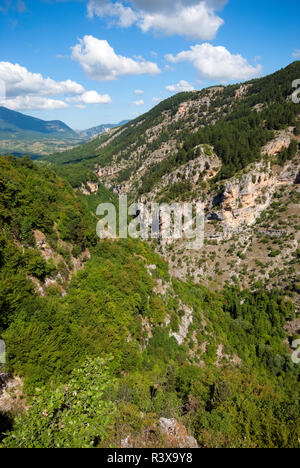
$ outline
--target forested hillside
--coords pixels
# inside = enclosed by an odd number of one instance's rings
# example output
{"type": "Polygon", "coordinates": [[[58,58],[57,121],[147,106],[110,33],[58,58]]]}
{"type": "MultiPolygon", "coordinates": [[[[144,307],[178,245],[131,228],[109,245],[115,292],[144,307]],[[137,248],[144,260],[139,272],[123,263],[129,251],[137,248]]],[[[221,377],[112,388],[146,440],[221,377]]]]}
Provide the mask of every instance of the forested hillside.
{"type": "Polygon", "coordinates": [[[86,447],[121,446],[125,439],[136,446],[177,446],[162,431],[159,424],[160,418],[176,418],[196,439],[199,447],[297,447],[299,443],[299,367],[292,362],[289,344],[295,337],[284,331],[285,324],[295,320],[295,307],[285,293],[274,290],[267,292],[263,286],[254,293],[235,285],[214,293],[202,285],[176,280],[170,275],[167,265],[147,244],[132,240],[98,242],[94,233],[96,221],[89,208],[107,194],[102,186],[93,201],[74,191],[70,185],[47,166],[40,166],[26,158],[22,159],[1,157],[1,194],[0,205],[1,227],[0,273],[1,335],[7,345],[7,371],[13,376],[17,389],[0,396],[2,445],[8,447],[86,447]],[[24,379],[23,389],[18,379],[24,379]]]}
{"type": "Polygon", "coordinates": [[[200,144],[211,144],[222,163],[222,169],[218,174],[217,180],[225,179],[232,176],[252,162],[260,160],[262,147],[270,140],[276,131],[295,125],[299,128],[297,117],[300,113],[300,105],[292,102],[291,97],[294,90],[292,84],[300,75],[300,63],[298,60],[286,68],[264,78],[253,80],[240,85],[221,87],[214,87],[195,92],[180,93],[160,103],[146,114],[128,123],[119,130],[99,137],[88,143],[62,153],[42,158],[60,166],[60,171],[68,177],[73,186],[80,187],[84,175],[87,182],[91,176],[90,171],[96,173],[102,168],[110,168],[113,176],[109,178],[113,186],[120,189],[129,181],[133,192],[137,183],[140,187],[140,192],[145,193],[158,182],[162,176],[196,157],[194,149],[200,144]]]}

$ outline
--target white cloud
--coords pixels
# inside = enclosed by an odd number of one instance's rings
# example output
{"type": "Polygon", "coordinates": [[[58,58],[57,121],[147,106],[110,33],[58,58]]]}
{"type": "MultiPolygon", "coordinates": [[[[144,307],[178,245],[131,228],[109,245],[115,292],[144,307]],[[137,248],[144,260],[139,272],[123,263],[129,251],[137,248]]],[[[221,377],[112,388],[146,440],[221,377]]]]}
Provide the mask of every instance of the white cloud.
{"type": "Polygon", "coordinates": [[[86,91],[83,86],[71,80],[61,81],[58,82],[50,78],[45,78],[39,73],[31,73],[25,67],[7,62],[0,62],[0,83],[2,83],[5,91],[5,100],[2,99],[1,104],[14,110],[35,109],[60,109],[68,107],[71,103],[78,104],[99,104],[111,102],[111,98],[107,94],[101,95],[95,91],[86,91]],[[66,100],[58,99],[51,99],[58,96],[64,96],[66,100]]]}
{"type": "Polygon", "coordinates": [[[213,11],[208,9],[206,3],[202,2],[197,5],[176,8],[168,14],[158,12],[145,15],[140,22],[140,27],[144,33],[152,30],[157,33],[163,33],[167,35],[173,35],[175,34],[191,38],[205,40],[211,40],[215,37],[218,30],[224,22],[221,18],[216,15],[213,11]]]}
{"type": "Polygon", "coordinates": [[[71,98],[67,98],[67,101],[70,102],[86,104],[105,104],[110,103],[112,102],[111,97],[107,94],[101,95],[95,91],[86,91],[81,95],[77,97],[71,98]]]}
{"type": "Polygon", "coordinates": [[[174,85],[172,85],[166,86],[166,88],[169,92],[174,93],[185,92],[190,91],[194,91],[195,89],[193,85],[192,85],[188,82],[184,80],[181,80],[180,82],[174,85]]]}
{"type": "Polygon", "coordinates": [[[116,3],[108,2],[101,0],[90,0],[88,4],[88,16],[92,18],[95,14],[99,17],[106,17],[106,16],[114,18],[117,20],[117,24],[121,27],[129,27],[135,23],[138,18],[135,12],[129,7],[124,6],[122,3],[118,2],[116,3]]]}
{"type": "Polygon", "coordinates": [[[137,89],[133,92],[138,95],[143,95],[144,93],[144,91],[139,89],[137,89]]]}
{"type": "Polygon", "coordinates": [[[176,34],[197,39],[206,40],[210,40],[214,38],[218,30],[224,22],[215,12],[224,6],[228,0],[130,0],[131,6],[124,6],[124,0],[115,2],[111,0],[89,0],[88,7],[88,13],[90,17],[96,15],[102,18],[107,17],[114,18],[119,26],[129,27],[136,23],[143,32],[152,31],[156,33],[170,35],[176,34]]]}
{"type": "Polygon", "coordinates": [[[157,97],[153,97],[152,100],[153,103],[157,103],[161,101],[161,99],[157,97]]]}
{"type": "Polygon", "coordinates": [[[137,106],[140,106],[145,104],[144,101],[145,100],[136,100],[138,101],[134,101],[133,104],[137,106]]]}
{"type": "Polygon", "coordinates": [[[0,62],[0,79],[5,83],[6,89],[6,93],[8,97],[14,97],[22,95],[35,94],[42,96],[52,96],[60,94],[68,94],[79,95],[84,92],[84,88],[79,84],[70,80],[57,82],[50,78],[44,78],[41,74],[29,72],[26,68],[21,66],[18,64],[13,64],[9,62],[0,62]]]}
{"type": "Polygon", "coordinates": [[[292,57],[298,59],[296,58],[300,58],[300,49],[296,49],[292,54],[292,57]]]}
{"type": "Polygon", "coordinates": [[[116,54],[116,53],[106,40],[100,40],[92,36],[85,36],[77,45],[72,48],[72,56],[74,60],[78,61],[87,75],[94,80],[103,81],[115,80],[122,75],[134,75],[149,74],[154,75],[160,73],[160,70],[157,64],[143,60],[136,60],[116,54]]]}
{"type": "Polygon", "coordinates": [[[45,109],[51,110],[58,109],[63,109],[68,107],[67,103],[61,100],[51,99],[43,97],[35,96],[20,96],[13,98],[0,102],[0,105],[15,111],[22,110],[45,109]]]}
{"type": "Polygon", "coordinates": [[[262,73],[262,66],[258,65],[255,67],[249,64],[245,58],[238,54],[236,55],[231,54],[225,47],[221,46],[216,47],[205,42],[204,44],[200,45],[191,46],[190,50],[180,52],[177,56],[167,55],[166,58],[172,63],[184,62],[185,61],[192,63],[198,71],[201,78],[217,80],[225,82],[228,81],[241,81],[256,77],[262,73]]]}

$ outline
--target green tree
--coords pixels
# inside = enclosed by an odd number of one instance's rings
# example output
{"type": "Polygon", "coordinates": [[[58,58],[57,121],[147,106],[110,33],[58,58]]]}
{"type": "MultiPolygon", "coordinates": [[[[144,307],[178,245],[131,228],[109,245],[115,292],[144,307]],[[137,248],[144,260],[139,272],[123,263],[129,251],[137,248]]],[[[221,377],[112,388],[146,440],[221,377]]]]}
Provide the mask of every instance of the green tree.
{"type": "Polygon", "coordinates": [[[16,420],[15,429],[3,442],[3,446],[7,448],[89,448],[96,447],[105,436],[108,427],[115,412],[115,404],[107,399],[107,398],[115,383],[109,374],[107,365],[104,360],[98,358],[93,360],[89,359],[85,364],[74,370],[67,384],[59,386],[55,389],[51,386],[38,390],[28,411],[16,420]]]}

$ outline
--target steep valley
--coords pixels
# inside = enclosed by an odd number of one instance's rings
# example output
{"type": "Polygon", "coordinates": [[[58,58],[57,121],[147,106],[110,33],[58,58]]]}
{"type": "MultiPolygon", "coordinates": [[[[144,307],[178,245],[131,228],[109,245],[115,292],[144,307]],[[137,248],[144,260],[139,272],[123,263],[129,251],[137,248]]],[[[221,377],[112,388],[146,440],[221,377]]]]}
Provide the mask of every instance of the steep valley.
{"type": "Polygon", "coordinates": [[[82,147],[47,159],[57,164],[60,171],[85,195],[97,193],[99,186],[103,185],[118,196],[126,194],[134,200],[145,204],[171,202],[203,201],[205,209],[205,248],[198,252],[187,252],[182,241],[161,242],[153,247],[168,261],[173,275],[183,279],[191,278],[220,288],[239,279],[246,288],[261,280],[271,288],[278,285],[283,278],[289,278],[292,290],[299,274],[297,258],[299,235],[299,175],[300,171],[299,144],[299,106],[291,102],[291,83],[299,68],[299,61],[269,77],[241,85],[209,88],[200,92],[182,93],[160,104],[147,114],[106,136],[104,141],[97,139],[82,147]],[[80,171],[80,178],[75,177],[80,171]]]}
{"type": "Polygon", "coordinates": [[[300,272],[299,268],[300,212],[300,105],[291,101],[292,81],[300,76],[300,61],[273,75],[233,86],[221,86],[175,95],[135,120],[66,151],[44,156],[34,163],[28,158],[0,157],[0,336],[7,346],[7,362],[0,381],[3,391],[0,397],[0,444],[4,447],[150,447],[189,448],[299,447],[300,433],[299,404],[299,366],[295,360],[293,343],[300,338],[300,272]],[[117,208],[119,195],[127,195],[130,202],[150,203],[201,202],[204,207],[204,246],[198,250],[185,249],[185,239],[155,239],[147,242],[128,238],[99,240],[96,235],[96,208],[99,203],[113,203],[117,208]]]}

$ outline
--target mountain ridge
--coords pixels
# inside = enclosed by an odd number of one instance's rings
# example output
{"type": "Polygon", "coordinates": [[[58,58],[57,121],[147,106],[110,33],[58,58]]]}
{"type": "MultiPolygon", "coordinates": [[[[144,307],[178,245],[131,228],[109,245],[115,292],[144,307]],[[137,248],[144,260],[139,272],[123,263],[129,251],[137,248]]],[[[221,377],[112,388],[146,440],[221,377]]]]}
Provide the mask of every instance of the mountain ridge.
{"type": "Polygon", "coordinates": [[[78,130],[77,133],[82,136],[91,139],[114,128],[120,127],[128,123],[130,121],[128,120],[124,120],[116,124],[101,124],[97,126],[95,126],[85,130],[78,130]]]}
{"type": "Polygon", "coordinates": [[[45,121],[41,119],[23,114],[24,113],[17,112],[4,107],[0,107],[0,122],[1,124],[5,123],[9,124],[18,129],[31,131],[39,133],[47,134],[56,133],[65,133],[69,134],[73,136],[77,134],[72,129],[63,122],[58,120],[49,121],[45,121]]]}
{"type": "Polygon", "coordinates": [[[20,156],[25,155],[29,155],[36,158],[36,157],[47,154],[55,150],[61,151],[83,142],[82,138],[77,133],[63,122],[59,120],[47,121],[5,108],[0,106],[0,153],[5,154],[14,154],[20,156]]]}
{"type": "Polygon", "coordinates": [[[300,61],[296,61],[287,67],[271,75],[241,84],[226,86],[215,86],[199,91],[180,93],[160,103],[148,112],[127,124],[118,132],[113,131],[110,136],[100,136],[94,140],[69,151],[51,155],[44,159],[59,165],[74,165],[71,170],[76,172],[76,165],[82,163],[81,173],[87,168],[96,172],[95,166],[103,168],[113,166],[116,160],[119,173],[123,171],[122,178],[126,179],[125,171],[129,174],[135,174],[136,170],[153,157],[158,161],[155,165],[157,170],[159,161],[170,159],[170,165],[175,164],[171,160],[174,154],[176,165],[180,164],[180,158],[188,160],[192,155],[187,154],[197,143],[196,139],[199,135],[199,142],[210,144],[221,139],[223,132],[227,132],[226,139],[237,140],[237,131],[244,131],[244,119],[248,119],[249,135],[253,126],[251,146],[244,143],[244,139],[233,148],[236,155],[230,153],[230,146],[234,143],[227,141],[220,147],[229,176],[249,162],[259,159],[260,148],[268,141],[272,141],[272,131],[294,120],[299,106],[288,101],[293,93],[292,82],[300,73],[300,61]],[[261,116],[269,121],[266,125],[259,121],[261,116]],[[261,143],[256,142],[258,135],[261,143]],[[156,158],[155,152],[160,153],[156,158]],[[277,127],[274,123],[278,120],[277,127]]]}
{"type": "Polygon", "coordinates": [[[0,152],[6,154],[13,154],[18,156],[27,155],[36,158],[50,153],[56,150],[60,152],[78,145],[87,141],[99,135],[121,126],[130,121],[123,121],[118,124],[104,124],[81,131],[76,131],[60,120],[47,121],[18,112],[9,109],[2,106],[0,109],[0,152]]]}
{"type": "Polygon", "coordinates": [[[243,281],[245,287],[251,286],[257,265],[261,265],[257,274],[257,281],[265,281],[269,289],[275,286],[290,287],[285,279],[289,277],[291,289],[296,287],[299,271],[292,272],[300,233],[291,226],[282,235],[287,244],[278,250],[281,228],[274,223],[272,206],[279,206],[277,215],[283,227],[286,223],[285,216],[296,216],[299,181],[300,106],[290,101],[293,91],[292,82],[300,73],[300,62],[298,61],[272,75],[245,83],[224,87],[217,86],[196,92],[181,93],[161,103],[146,114],[124,126],[74,149],[45,159],[52,162],[61,175],[68,178],[72,185],[86,195],[95,195],[102,184],[116,195],[125,194],[145,204],[152,202],[201,201],[205,205],[206,227],[205,237],[207,256],[201,252],[188,255],[180,243],[162,243],[154,248],[166,259],[173,274],[181,279],[193,278],[195,282],[204,282],[208,287],[212,281],[221,288],[228,282],[232,284],[238,278],[243,281]],[[276,276],[276,263],[282,270],[282,275],[276,276]],[[234,269],[234,255],[240,258],[234,269]],[[284,187],[289,196],[282,193],[284,187]],[[218,250],[224,252],[221,259],[218,250]],[[256,253],[251,259],[251,251],[256,253]],[[268,249],[262,248],[263,243],[268,249]]]}

